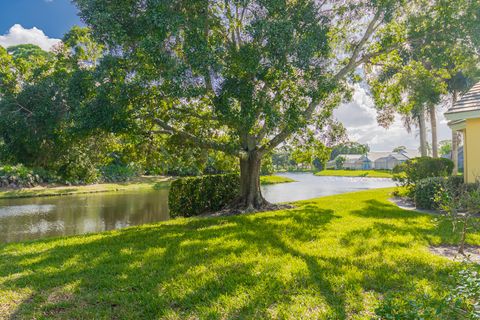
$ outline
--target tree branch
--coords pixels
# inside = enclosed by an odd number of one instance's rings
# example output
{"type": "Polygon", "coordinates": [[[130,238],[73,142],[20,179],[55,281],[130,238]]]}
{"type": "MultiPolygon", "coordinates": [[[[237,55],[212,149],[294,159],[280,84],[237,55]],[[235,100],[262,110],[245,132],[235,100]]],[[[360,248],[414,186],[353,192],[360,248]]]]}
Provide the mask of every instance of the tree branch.
{"type": "Polygon", "coordinates": [[[366,30],[360,41],[356,44],[351,56],[347,65],[342,68],[333,78],[337,81],[341,79],[351,71],[359,64],[357,60],[365,44],[370,38],[377,28],[381,25],[378,21],[381,20],[382,12],[379,8],[375,15],[368,25],[366,30]]]}
{"type": "MultiPolygon", "coordinates": [[[[292,134],[297,128],[286,127],[281,131],[267,143],[260,148],[259,149],[260,153],[264,153],[270,151],[276,147],[292,134]]],[[[316,99],[311,102],[307,108],[303,113],[303,117],[305,121],[309,121],[312,117],[313,113],[318,106],[319,101],[316,99]]]]}
{"type": "Polygon", "coordinates": [[[235,156],[239,156],[239,151],[232,147],[226,144],[223,144],[211,141],[207,141],[194,135],[191,133],[180,130],[175,128],[171,126],[166,122],[158,118],[154,118],[155,123],[156,123],[164,130],[158,131],[164,134],[175,135],[179,136],[193,143],[198,147],[204,149],[211,149],[223,152],[230,155],[235,156]]]}

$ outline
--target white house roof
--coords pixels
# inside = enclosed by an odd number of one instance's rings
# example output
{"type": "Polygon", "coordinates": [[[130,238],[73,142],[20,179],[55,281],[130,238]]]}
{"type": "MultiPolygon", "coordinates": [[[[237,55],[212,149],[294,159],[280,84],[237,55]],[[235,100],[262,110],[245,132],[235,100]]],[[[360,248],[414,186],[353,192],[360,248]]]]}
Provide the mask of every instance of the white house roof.
{"type": "Polygon", "coordinates": [[[402,152],[406,157],[410,159],[413,158],[419,157],[421,155],[419,151],[417,150],[416,150],[409,149],[404,152],[402,152]]]}
{"type": "Polygon", "coordinates": [[[400,161],[405,161],[409,159],[410,159],[406,154],[400,153],[392,153],[391,156],[396,159],[400,161]]]}
{"type": "Polygon", "coordinates": [[[445,117],[450,121],[454,123],[461,120],[480,117],[480,82],[478,82],[466,93],[445,113],[445,117]]]}
{"type": "Polygon", "coordinates": [[[369,152],[367,155],[370,160],[372,161],[376,161],[378,159],[382,158],[387,157],[391,154],[393,154],[390,152],[369,152]]]}

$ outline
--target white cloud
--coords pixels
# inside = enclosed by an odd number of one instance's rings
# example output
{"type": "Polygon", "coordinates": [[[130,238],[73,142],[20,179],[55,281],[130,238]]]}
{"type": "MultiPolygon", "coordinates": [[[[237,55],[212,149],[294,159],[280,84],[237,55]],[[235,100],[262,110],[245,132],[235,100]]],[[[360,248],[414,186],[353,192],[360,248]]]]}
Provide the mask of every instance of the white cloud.
{"type": "MultiPolygon", "coordinates": [[[[335,117],[344,124],[347,130],[350,140],[368,144],[372,151],[390,151],[397,146],[403,145],[410,149],[418,149],[419,144],[417,130],[410,133],[404,128],[400,117],[396,117],[394,123],[387,129],[378,125],[376,118],[376,112],[372,98],[368,95],[368,88],[361,85],[355,85],[355,90],[352,101],[346,104],[341,105],[334,113],[335,117]]],[[[440,140],[450,139],[451,134],[441,110],[437,112],[439,142],[440,140]]]]}
{"type": "Polygon", "coordinates": [[[0,35],[0,46],[7,47],[16,45],[21,44],[32,44],[37,45],[44,50],[49,51],[54,45],[58,44],[62,40],[58,39],[50,38],[41,30],[35,27],[28,29],[24,28],[19,24],[14,24],[10,29],[5,35],[0,35]]]}

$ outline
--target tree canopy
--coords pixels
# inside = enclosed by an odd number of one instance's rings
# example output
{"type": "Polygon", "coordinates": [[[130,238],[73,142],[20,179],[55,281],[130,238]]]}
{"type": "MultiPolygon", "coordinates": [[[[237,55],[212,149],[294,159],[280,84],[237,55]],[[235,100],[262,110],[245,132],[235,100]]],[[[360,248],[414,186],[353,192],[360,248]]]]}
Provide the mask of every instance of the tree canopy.
{"type": "MultiPolygon", "coordinates": [[[[116,79],[104,77],[103,85],[108,88],[117,87],[116,93],[102,98],[102,104],[97,103],[97,114],[105,113],[130,122],[150,123],[150,131],[169,135],[183,146],[193,145],[218,150],[240,158],[242,181],[242,202],[247,207],[260,207],[265,203],[259,190],[258,174],[261,158],[267,153],[287,140],[308,132],[309,127],[319,136],[316,140],[328,145],[335,139],[329,133],[339,126],[331,119],[332,111],[342,100],[350,98],[346,80],[356,81],[355,69],[373,59],[387,55],[407,45],[402,26],[423,13],[417,9],[426,1],[314,1],[310,0],[284,1],[273,0],[189,1],[164,2],[152,1],[135,1],[107,2],[99,0],[76,0],[82,18],[92,29],[98,40],[108,47],[110,53],[108,75],[116,74],[116,79]]],[[[416,29],[410,27],[408,36],[414,38],[416,29]]]]}

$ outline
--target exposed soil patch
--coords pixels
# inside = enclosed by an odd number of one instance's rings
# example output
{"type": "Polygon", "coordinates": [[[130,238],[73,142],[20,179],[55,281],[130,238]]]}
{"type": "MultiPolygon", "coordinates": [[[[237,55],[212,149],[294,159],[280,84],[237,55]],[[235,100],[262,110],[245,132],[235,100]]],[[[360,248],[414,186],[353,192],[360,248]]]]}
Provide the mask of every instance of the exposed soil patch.
{"type": "Polygon", "coordinates": [[[269,211],[272,211],[290,209],[295,208],[295,206],[290,204],[270,204],[266,206],[259,210],[251,211],[238,209],[228,208],[216,212],[210,213],[206,213],[198,216],[201,217],[218,217],[231,216],[243,214],[254,213],[269,211]]]}
{"type": "Polygon", "coordinates": [[[446,245],[439,246],[431,247],[428,249],[433,253],[447,258],[453,261],[462,262],[462,261],[471,262],[475,263],[480,264],[480,247],[476,246],[465,246],[465,255],[458,254],[458,246],[446,245]]]}

